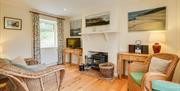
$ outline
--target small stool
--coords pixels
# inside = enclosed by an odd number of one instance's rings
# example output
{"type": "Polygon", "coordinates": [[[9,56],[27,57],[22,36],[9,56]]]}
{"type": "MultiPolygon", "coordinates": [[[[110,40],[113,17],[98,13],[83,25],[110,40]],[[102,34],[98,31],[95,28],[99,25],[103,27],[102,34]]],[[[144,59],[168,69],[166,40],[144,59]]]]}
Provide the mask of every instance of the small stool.
{"type": "Polygon", "coordinates": [[[101,63],[103,64],[99,64],[100,71],[104,78],[108,79],[112,79],[114,75],[113,76],[114,72],[114,65],[111,63],[101,63]]]}

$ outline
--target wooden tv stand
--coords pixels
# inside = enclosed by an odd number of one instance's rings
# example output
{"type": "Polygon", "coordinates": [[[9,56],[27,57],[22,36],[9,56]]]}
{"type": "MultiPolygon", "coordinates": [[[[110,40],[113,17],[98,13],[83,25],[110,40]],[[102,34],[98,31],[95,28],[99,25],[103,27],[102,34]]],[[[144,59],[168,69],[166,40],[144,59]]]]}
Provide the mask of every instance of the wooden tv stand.
{"type": "Polygon", "coordinates": [[[72,55],[76,55],[78,59],[78,66],[81,62],[82,49],[80,48],[72,49],[74,48],[64,48],[63,51],[63,64],[66,64],[67,60],[66,62],[66,58],[67,54],[70,54],[70,65],[72,62],[72,55]]]}

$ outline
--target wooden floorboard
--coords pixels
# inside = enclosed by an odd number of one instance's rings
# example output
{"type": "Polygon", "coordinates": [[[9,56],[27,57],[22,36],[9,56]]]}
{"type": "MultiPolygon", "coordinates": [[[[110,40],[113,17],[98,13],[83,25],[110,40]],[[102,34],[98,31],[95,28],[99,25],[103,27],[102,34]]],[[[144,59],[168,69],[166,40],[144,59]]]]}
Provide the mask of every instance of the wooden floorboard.
{"type": "Polygon", "coordinates": [[[62,83],[61,90],[62,91],[127,91],[127,79],[120,79],[114,78],[113,80],[109,80],[101,79],[98,77],[86,74],[82,73],[84,72],[79,72],[78,67],[77,65],[65,65],[65,75],[62,83]]]}

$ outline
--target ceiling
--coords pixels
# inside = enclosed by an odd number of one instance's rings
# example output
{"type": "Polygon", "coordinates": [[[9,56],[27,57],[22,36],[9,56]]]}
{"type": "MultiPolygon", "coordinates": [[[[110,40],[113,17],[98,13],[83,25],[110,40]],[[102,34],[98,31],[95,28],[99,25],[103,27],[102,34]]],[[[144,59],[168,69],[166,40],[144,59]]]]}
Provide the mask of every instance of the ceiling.
{"type": "MultiPolygon", "coordinates": [[[[113,6],[118,0],[25,0],[28,2],[25,2],[33,8],[33,9],[48,13],[57,15],[68,16],[74,16],[82,14],[83,12],[87,12],[89,10],[101,8],[105,8],[113,6]]],[[[21,1],[23,0],[19,0],[21,1]]]]}

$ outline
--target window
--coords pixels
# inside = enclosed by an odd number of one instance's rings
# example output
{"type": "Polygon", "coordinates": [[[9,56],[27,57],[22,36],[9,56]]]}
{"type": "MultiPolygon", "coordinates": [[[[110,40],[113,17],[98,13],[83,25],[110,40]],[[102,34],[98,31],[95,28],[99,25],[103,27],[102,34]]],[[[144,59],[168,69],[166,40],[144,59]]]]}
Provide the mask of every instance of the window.
{"type": "Polygon", "coordinates": [[[40,19],[40,41],[41,45],[40,43],[41,48],[48,48],[57,47],[57,22],[56,21],[52,21],[43,19],[40,19]]]}

